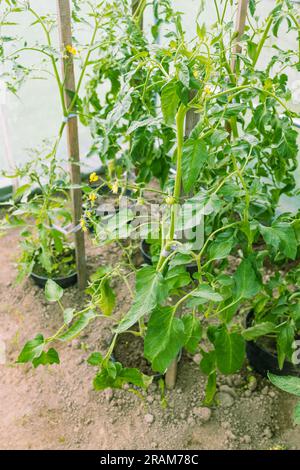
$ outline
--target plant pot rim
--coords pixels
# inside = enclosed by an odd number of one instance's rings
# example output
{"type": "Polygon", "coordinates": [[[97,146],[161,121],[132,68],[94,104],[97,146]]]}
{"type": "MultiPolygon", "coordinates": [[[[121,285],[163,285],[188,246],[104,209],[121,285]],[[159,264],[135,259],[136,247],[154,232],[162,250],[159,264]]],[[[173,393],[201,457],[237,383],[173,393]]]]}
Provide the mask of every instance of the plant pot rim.
{"type": "Polygon", "coordinates": [[[52,277],[42,276],[37,274],[33,272],[29,275],[33,280],[35,284],[42,288],[44,288],[46,284],[46,282],[50,279],[57,283],[60,287],[65,288],[71,287],[72,285],[76,284],[77,280],[77,273],[78,272],[74,271],[73,272],[66,276],[56,277],[52,277]]]}
{"type": "MultiPolygon", "coordinates": [[[[300,376],[300,364],[294,364],[288,360],[284,360],[284,365],[282,369],[279,369],[278,360],[278,356],[276,352],[269,351],[252,339],[246,342],[246,350],[248,359],[250,363],[256,371],[258,371],[261,375],[266,376],[268,371],[269,371],[278,375],[289,375],[300,376]],[[257,358],[259,354],[264,356],[265,360],[272,360],[274,363],[274,367],[276,371],[267,370],[262,361],[258,364],[258,369],[253,364],[253,357],[254,353],[257,358]],[[259,371],[263,370],[264,372],[259,371]]],[[[251,327],[254,317],[254,311],[250,310],[246,316],[246,327],[251,327]]]]}
{"type": "Polygon", "coordinates": [[[68,275],[65,276],[55,277],[44,276],[36,274],[33,270],[30,275],[33,277],[34,277],[41,280],[46,280],[50,279],[54,281],[54,282],[58,281],[62,281],[63,280],[68,279],[76,275],[77,277],[77,273],[78,272],[74,271],[68,275]]]}

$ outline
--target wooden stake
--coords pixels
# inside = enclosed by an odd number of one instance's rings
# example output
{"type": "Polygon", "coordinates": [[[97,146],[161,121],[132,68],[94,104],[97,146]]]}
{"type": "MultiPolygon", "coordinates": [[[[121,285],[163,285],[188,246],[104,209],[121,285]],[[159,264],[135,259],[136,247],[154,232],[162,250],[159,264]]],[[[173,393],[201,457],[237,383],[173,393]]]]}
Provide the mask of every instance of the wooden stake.
{"type": "MultiPolygon", "coordinates": [[[[244,32],[245,28],[247,13],[248,6],[249,0],[239,0],[237,15],[236,20],[236,30],[237,36],[235,40],[235,44],[232,52],[233,52],[231,63],[231,69],[234,75],[237,71],[237,54],[241,52],[242,48],[239,42],[244,32]]],[[[225,128],[230,135],[232,131],[232,129],[230,121],[226,121],[225,128]]]]}
{"type": "Polygon", "coordinates": [[[239,43],[239,42],[241,38],[244,33],[245,27],[249,0],[239,0],[238,9],[236,20],[236,30],[237,36],[235,40],[235,45],[233,51],[233,57],[231,63],[231,69],[234,73],[236,71],[237,59],[237,58],[236,54],[240,53],[242,49],[239,43]]]}
{"type": "MultiPolygon", "coordinates": [[[[64,87],[64,92],[66,107],[69,108],[72,97],[70,92],[75,92],[75,78],[73,58],[71,54],[67,54],[66,49],[66,45],[72,46],[71,13],[69,0],[57,0],[57,4],[58,24],[62,57],[62,72],[64,87]]],[[[78,127],[77,117],[73,115],[69,117],[66,125],[67,131],[67,139],[68,155],[70,166],[71,184],[77,186],[81,185],[78,127]]],[[[78,283],[79,289],[84,289],[86,285],[86,266],[85,251],[84,234],[82,230],[75,231],[75,243],[78,283]]],[[[82,192],[80,188],[71,188],[73,218],[74,228],[79,225],[82,215],[82,192]]]]}
{"type": "MultiPolygon", "coordinates": [[[[0,126],[2,130],[4,145],[4,153],[7,163],[8,168],[14,172],[16,166],[14,161],[12,149],[10,136],[8,124],[7,109],[5,104],[0,104],[0,126]]],[[[19,179],[14,177],[12,181],[13,193],[17,190],[19,186],[19,179]]]]}
{"type": "Polygon", "coordinates": [[[167,388],[170,389],[174,389],[176,384],[177,374],[178,358],[176,357],[170,365],[167,370],[165,376],[165,383],[167,388]]]}

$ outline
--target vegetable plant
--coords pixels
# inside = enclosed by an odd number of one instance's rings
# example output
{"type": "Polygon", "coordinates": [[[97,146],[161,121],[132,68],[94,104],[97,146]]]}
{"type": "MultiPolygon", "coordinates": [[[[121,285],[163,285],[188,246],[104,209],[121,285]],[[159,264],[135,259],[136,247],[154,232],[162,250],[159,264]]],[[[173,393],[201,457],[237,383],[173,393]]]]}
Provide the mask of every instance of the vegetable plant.
{"type": "Polygon", "coordinates": [[[21,245],[22,253],[18,261],[19,273],[16,280],[20,281],[32,273],[48,278],[66,277],[76,271],[74,249],[68,235],[68,230],[71,225],[71,215],[69,207],[70,203],[68,177],[66,171],[59,165],[53,156],[47,157],[39,153],[34,154],[29,162],[8,176],[22,178],[23,183],[17,190],[11,200],[5,203],[6,215],[1,224],[1,230],[7,230],[13,228],[20,228],[21,245]]]}
{"type": "MultiPolygon", "coordinates": [[[[176,172],[170,172],[161,188],[138,180],[130,183],[118,177],[118,186],[131,187],[136,197],[137,206],[149,207],[154,192],[161,209],[152,226],[136,213],[134,206],[120,211],[100,226],[102,231],[108,225],[109,236],[105,240],[121,242],[120,227],[125,229],[126,239],[135,236],[138,226],[153,248],[152,265],[136,268],[130,258],[126,266],[135,276],[135,289],[131,306],[115,326],[113,290],[105,281],[115,272],[113,267],[109,272],[99,271],[92,283],[102,299],[95,308],[112,319],[113,339],[107,354],[94,353],[90,362],[100,368],[93,383],[97,389],[119,386],[122,368],[110,359],[118,336],[126,332],[140,335],[144,341],[144,355],[151,365],[154,372],[164,373],[183,348],[190,354],[201,353],[201,370],[208,376],[205,403],[213,404],[217,383],[217,373],[228,375],[240,371],[245,361],[245,342],[266,333],[261,325],[271,321],[268,309],[272,310],[272,285],[280,286],[279,274],[282,265],[299,259],[298,214],[292,211],[283,214],[280,210],[280,195],[296,195],[294,171],[297,165],[297,134],[293,127],[293,119],[296,115],[288,106],[290,96],[285,68],[300,66],[300,47],[295,51],[281,50],[273,43],[274,55],[263,71],[257,64],[268,38],[275,39],[283,27],[299,34],[299,16],[290,1],[279,1],[263,22],[256,15],[256,2],[250,2],[249,23],[241,40],[242,51],[235,54],[236,33],[232,23],[225,20],[230,1],[214,2],[218,19],[209,31],[198,19],[196,39],[187,43],[179,15],[175,15],[175,30],[168,45],[137,53],[131,60],[137,70],[144,70],[149,78],[143,85],[146,91],[159,72],[160,79],[155,88],[159,95],[160,113],[137,121],[135,128],[147,128],[153,121],[162,123],[172,129],[176,138],[170,154],[176,172]],[[197,113],[199,120],[189,136],[185,136],[186,119],[189,112],[197,113]],[[256,313],[251,328],[246,328],[243,313],[253,309],[256,313]],[[234,71],[231,67],[232,58],[238,62],[234,71]],[[195,268],[192,274],[186,269],[191,263],[195,268]],[[196,240],[186,235],[195,230],[196,240]],[[272,275],[267,279],[267,269],[271,266],[272,275]],[[203,233],[196,231],[204,221],[203,233]],[[279,72],[273,68],[280,63],[279,72]]],[[[293,311],[294,302],[287,296],[285,306],[271,327],[278,341],[280,366],[289,356],[289,349],[299,326],[293,311]],[[286,337],[285,347],[280,339],[282,334],[286,337]],[[286,336],[286,327],[291,334],[286,336]]],[[[134,370],[135,378],[127,380],[136,385],[136,377],[142,380],[141,372],[134,370]]],[[[287,295],[287,285],[282,290],[283,297],[287,295]]],[[[130,255],[125,245],[125,255],[130,255]]],[[[294,272],[288,268],[289,276],[294,272]]]]}
{"type": "MultiPolygon", "coordinates": [[[[299,398],[300,396],[300,378],[291,376],[277,376],[272,374],[268,374],[269,379],[273,385],[281,390],[286,392],[299,398]]],[[[295,424],[300,424],[300,401],[296,405],[294,412],[294,420],[295,424]]]]}

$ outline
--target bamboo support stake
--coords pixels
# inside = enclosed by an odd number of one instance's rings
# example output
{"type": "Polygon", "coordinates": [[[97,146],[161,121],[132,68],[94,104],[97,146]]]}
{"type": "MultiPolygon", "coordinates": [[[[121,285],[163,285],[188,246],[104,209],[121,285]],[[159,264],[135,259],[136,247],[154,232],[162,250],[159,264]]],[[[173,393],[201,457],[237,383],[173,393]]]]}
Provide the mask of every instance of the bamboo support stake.
{"type": "Polygon", "coordinates": [[[165,374],[165,382],[167,389],[174,389],[176,384],[177,376],[178,358],[176,357],[172,362],[168,368],[165,374]]]}
{"type": "MultiPolygon", "coordinates": [[[[235,42],[233,50],[232,58],[230,67],[233,74],[235,75],[237,71],[237,54],[241,52],[242,48],[239,42],[244,32],[245,28],[247,13],[248,6],[249,0],[239,0],[238,9],[236,19],[236,35],[235,42]]],[[[225,128],[231,136],[232,129],[230,121],[225,122],[225,128]]]]}
{"type": "Polygon", "coordinates": [[[245,27],[249,0],[239,0],[237,15],[236,20],[236,30],[237,36],[235,40],[235,45],[233,51],[233,57],[231,63],[231,69],[234,73],[236,71],[237,59],[237,54],[241,52],[242,48],[239,42],[241,38],[244,33],[245,27]]]}
{"type": "MultiPolygon", "coordinates": [[[[0,126],[2,130],[3,139],[4,145],[4,153],[7,163],[7,167],[14,172],[16,166],[14,161],[9,130],[7,113],[7,109],[5,104],[0,104],[0,126]]],[[[18,189],[19,185],[19,178],[13,178],[12,183],[13,190],[14,192],[18,189]]]]}
{"type": "MultiPolygon", "coordinates": [[[[64,96],[67,109],[69,108],[72,98],[72,92],[75,92],[75,78],[73,58],[71,54],[67,54],[66,49],[66,45],[72,46],[71,13],[69,0],[57,0],[57,4],[58,24],[62,57],[62,72],[64,87],[64,96]]],[[[69,116],[66,124],[68,155],[70,165],[71,185],[78,186],[71,189],[73,218],[74,228],[79,225],[82,215],[82,192],[80,186],[81,182],[80,169],[79,141],[78,134],[78,124],[77,117],[73,115],[69,116]]],[[[84,234],[82,230],[75,231],[75,243],[78,283],[79,289],[84,289],[86,285],[86,268],[85,249],[84,234]]]]}

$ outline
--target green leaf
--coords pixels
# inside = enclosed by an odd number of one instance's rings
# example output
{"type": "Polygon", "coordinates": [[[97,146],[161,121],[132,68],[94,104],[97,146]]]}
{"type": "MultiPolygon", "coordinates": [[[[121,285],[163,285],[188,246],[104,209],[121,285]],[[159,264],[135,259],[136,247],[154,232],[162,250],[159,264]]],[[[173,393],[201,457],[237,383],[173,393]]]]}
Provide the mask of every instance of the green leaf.
{"type": "Polygon", "coordinates": [[[217,147],[221,145],[227,138],[229,134],[228,133],[227,131],[219,129],[216,129],[211,135],[209,138],[210,143],[213,147],[217,147]]]}
{"type": "Polygon", "coordinates": [[[110,286],[108,280],[105,280],[105,281],[101,283],[101,287],[100,292],[101,295],[99,300],[97,304],[98,304],[104,315],[109,316],[111,315],[115,306],[116,297],[114,292],[112,288],[110,286]]]}
{"type": "Polygon", "coordinates": [[[75,314],[75,309],[73,308],[66,308],[63,313],[64,321],[64,322],[66,325],[70,324],[73,318],[74,312],[75,314]]]}
{"type": "Polygon", "coordinates": [[[295,407],[294,412],[294,422],[295,424],[300,425],[300,402],[298,402],[295,407]]]}
{"type": "Polygon", "coordinates": [[[266,243],[271,246],[277,251],[280,247],[282,251],[289,259],[295,259],[297,252],[297,242],[294,229],[293,229],[292,225],[284,222],[278,222],[269,227],[261,225],[259,227],[261,233],[266,243]]]}
{"type": "Polygon", "coordinates": [[[256,0],[250,0],[249,5],[250,12],[252,16],[254,16],[256,8],[256,0]]]}
{"type": "Polygon", "coordinates": [[[94,319],[97,315],[94,311],[90,310],[89,311],[84,313],[78,317],[78,318],[71,326],[67,331],[59,336],[58,337],[59,340],[63,341],[67,341],[72,340],[78,336],[85,327],[89,324],[90,320],[94,319]]]}
{"type": "Polygon", "coordinates": [[[93,381],[93,385],[95,390],[100,391],[109,388],[121,389],[124,385],[128,383],[140,388],[147,389],[152,382],[153,378],[143,374],[138,369],[130,368],[123,368],[120,363],[113,363],[110,361],[108,365],[99,372],[95,377],[93,381]],[[111,365],[114,368],[115,374],[111,375],[111,365]]]}
{"type": "Polygon", "coordinates": [[[136,294],[132,305],[129,311],[121,321],[116,330],[117,334],[125,331],[137,322],[142,317],[150,314],[157,304],[163,301],[167,294],[165,283],[162,274],[156,271],[154,267],[150,266],[145,266],[138,271],[136,277],[136,294]]]}
{"type": "Polygon", "coordinates": [[[196,351],[202,336],[202,327],[199,319],[195,315],[189,314],[185,315],[181,318],[184,325],[184,333],[185,337],[184,342],[184,346],[187,351],[192,354],[195,354],[196,351]]]}
{"type": "Polygon", "coordinates": [[[279,332],[277,336],[277,349],[279,368],[282,369],[285,361],[286,357],[290,357],[293,351],[292,345],[295,339],[295,332],[294,327],[290,324],[292,323],[288,323],[281,327],[279,332]]]}
{"type": "Polygon", "coordinates": [[[212,260],[217,260],[225,258],[229,255],[234,245],[235,240],[232,236],[230,239],[224,240],[216,240],[210,245],[209,252],[209,259],[212,260]]]}
{"type": "Polygon", "coordinates": [[[246,341],[250,341],[254,340],[259,337],[274,332],[275,325],[273,323],[269,322],[263,322],[255,325],[246,329],[242,333],[243,336],[246,341]]]}
{"type": "Polygon", "coordinates": [[[178,78],[181,83],[187,88],[189,88],[190,80],[190,74],[188,66],[183,62],[180,62],[179,66],[178,64],[178,78]]]}
{"type": "Polygon", "coordinates": [[[164,119],[166,125],[171,126],[174,124],[178,106],[179,102],[179,98],[177,94],[177,87],[175,81],[170,81],[162,88],[161,97],[161,106],[164,119]]]}
{"type": "Polygon", "coordinates": [[[101,366],[103,359],[103,358],[102,354],[98,352],[95,352],[91,354],[87,360],[88,364],[89,364],[93,366],[101,366]]]}
{"type": "Polygon", "coordinates": [[[164,373],[172,361],[177,356],[185,341],[185,336],[184,325],[181,319],[174,317],[174,311],[172,307],[161,307],[155,309],[152,313],[148,325],[144,345],[144,356],[151,362],[153,370],[162,373],[164,373]]]}
{"type": "Polygon", "coordinates": [[[32,362],[34,367],[36,368],[40,365],[46,365],[59,364],[60,362],[59,357],[57,352],[54,348],[50,348],[47,352],[43,351],[39,357],[34,358],[32,362]]]}
{"type": "Polygon", "coordinates": [[[208,158],[208,154],[206,144],[202,141],[198,139],[191,139],[186,140],[183,147],[182,164],[182,178],[184,190],[185,192],[189,192],[196,182],[200,174],[201,170],[208,158]]]}
{"type": "Polygon", "coordinates": [[[34,339],[27,342],[23,348],[18,358],[17,362],[19,363],[23,363],[30,362],[35,358],[41,355],[43,348],[45,343],[43,335],[39,334],[34,338],[34,339]]]}
{"type": "Polygon", "coordinates": [[[248,54],[251,60],[254,61],[256,57],[257,48],[257,44],[252,41],[249,40],[247,43],[248,54]]]}
{"type": "Polygon", "coordinates": [[[165,277],[165,281],[167,285],[169,291],[172,289],[178,289],[187,285],[191,282],[191,278],[188,272],[186,271],[185,266],[178,265],[173,267],[169,269],[165,277]]]}
{"type": "Polygon", "coordinates": [[[236,286],[236,290],[235,294],[236,298],[242,298],[249,299],[257,294],[261,290],[261,285],[252,266],[250,259],[244,259],[240,264],[237,269],[234,275],[236,286]]]}
{"type": "Polygon", "coordinates": [[[210,405],[213,401],[215,396],[216,390],[216,373],[215,371],[210,374],[209,374],[206,386],[204,404],[206,405],[210,405]]]}
{"type": "Polygon", "coordinates": [[[47,301],[52,302],[56,302],[60,300],[62,298],[63,294],[63,288],[61,287],[51,279],[48,279],[45,286],[45,296],[47,301]]]}
{"type": "Polygon", "coordinates": [[[210,285],[206,284],[200,284],[194,292],[193,290],[192,297],[193,297],[205,299],[207,301],[219,302],[223,300],[223,297],[218,293],[214,291],[210,285]]]}
{"type": "Polygon", "coordinates": [[[216,355],[215,350],[208,352],[203,351],[203,356],[200,363],[200,367],[203,373],[207,375],[209,375],[214,372],[215,372],[216,368],[216,355]]]}
{"type": "Polygon", "coordinates": [[[217,334],[214,343],[215,348],[216,352],[216,359],[218,368],[221,373],[226,374],[232,374],[238,372],[241,368],[244,362],[245,356],[245,342],[243,338],[240,334],[236,333],[229,333],[227,329],[224,326],[217,334]]]}
{"type": "Polygon", "coordinates": [[[281,390],[293,395],[300,397],[300,379],[299,377],[291,376],[279,376],[269,373],[268,372],[268,377],[272,384],[281,390]]]}

